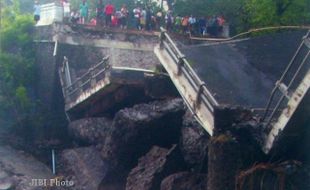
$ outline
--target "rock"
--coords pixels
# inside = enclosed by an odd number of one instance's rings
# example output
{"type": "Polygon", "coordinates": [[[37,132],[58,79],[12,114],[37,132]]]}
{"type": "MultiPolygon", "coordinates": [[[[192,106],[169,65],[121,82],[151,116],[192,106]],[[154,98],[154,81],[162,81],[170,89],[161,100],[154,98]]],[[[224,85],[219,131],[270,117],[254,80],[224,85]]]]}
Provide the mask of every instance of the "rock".
{"type": "Polygon", "coordinates": [[[191,168],[197,171],[202,172],[199,170],[203,170],[203,166],[207,166],[207,162],[206,164],[204,164],[207,160],[207,150],[209,138],[208,134],[202,126],[196,121],[192,115],[188,112],[183,118],[183,125],[181,130],[180,147],[182,153],[185,161],[190,167],[191,168]]]}
{"type": "Polygon", "coordinates": [[[47,166],[40,162],[30,155],[24,152],[16,150],[8,146],[0,146],[0,189],[28,190],[35,190],[42,189],[42,187],[34,186],[30,185],[33,179],[45,179],[50,180],[48,179],[54,178],[50,170],[47,166]]]}
{"type": "Polygon", "coordinates": [[[4,179],[8,177],[8,174],[6,172],[2,171],[0,171],[0,180],[4,179]]]}
{"type": "Polygon", "coordinates": [[[99,186],[103,178],[105,177],[108,170],[108,165],[101,160],[100,154],[95,147],[91,146],[90,147],[78,148],[74,149],[64,150],[61,154],[60,162],[62,166],[60,167],[62,172],[67,179],[73,181],[75,190],[94,189],[98,189],[99,186]]]}
{"type": "Polygon", "coordinates": [[[173,174],[167,177],[162,181],[160,190],[206,190],[207,188],[207,174],[201,174],[185,172],[181,172],[179,173],[173,174]]]}
{"type": "Polygon", "coordinates": [[[235,180],[237,171],[241,169],[243,161],[242,156],[243,146],[238,142],[234,136],[226,134],[222,134],[217,136],[212,136],[209,144],[208,151],[208,190],[212,190],[235,189],[235,180]]]}
{"type": "Polygon", "coordinates": [[[184,113],[184,107],[182,99],[170,99],[172,100],[156,101],[146,104],[140,104],[133,107],[124,109],[118,112],[115,117],[113,122],[113,126],[102,146],[101,154],[103,159],[108,162],[111,167],[117,171],[121,171],[125,168],[129,169],[136,165],[138,158],[145,154],[154,145],[158,145],[164,147],[168,147],[178,142],[180,133],[180,128],[182,121],[182,116],[184,113]]]}
{"type": "Polygon", "coordinates": [[[176,97],[180,95],[169,77],[165,75],[153,75],[147,76],[146,74],[145,79],[146,77],[145,84],[145,94],[150,97],[156,99],[163,99],[171,97],[176,97]]]}
{"type": "Polygon", "coordinates": [[[88,144],[97,144],[101,142],[106,138],[107,132],[111,127],[113,122],[106,118],[84,118],[86,119],[82,119],[71,122],[68,127],[69,131],[69,134],[75,139],[79,141],[81,141],[88,144]]]}
{"type": "Polygon", "coordinates": [[[140,158],[137,167],[133,168],[128,176],[126,186],[126,190],[156,190],[160,189],[160,184],[163,178],[172,173],[182,170],[183,164],[182,159],[175,144],[170,150],[162,148],[155,146],[144,156],[140,158]]]}
{"type": "Polygon", "coordinates": [[[253,113],[249,110],[243,107],[235,106],[237,107],[225,106],[217,106],[214,110],[214,114],[213,112],[214,118],[214,135],[225,133],[228,131],[233,132],[236,128],[232,126],[234,126],[238,124],[248,122],[253,120],[253,113]]]}
{"type": "Polygon", "coordinates": [[[14,183],[13,184],[13,180],[10,177],[7,172],[3,171],[0,171],[0,190],[8,190],[12,188],[14,183]]]}
{"type": "Polygon", "coordinates": [[[4,181],[6,182],[0,182],[0,190],[11,190],[9,189],[13,188],[13,183],[9,181],[4,181]]]}

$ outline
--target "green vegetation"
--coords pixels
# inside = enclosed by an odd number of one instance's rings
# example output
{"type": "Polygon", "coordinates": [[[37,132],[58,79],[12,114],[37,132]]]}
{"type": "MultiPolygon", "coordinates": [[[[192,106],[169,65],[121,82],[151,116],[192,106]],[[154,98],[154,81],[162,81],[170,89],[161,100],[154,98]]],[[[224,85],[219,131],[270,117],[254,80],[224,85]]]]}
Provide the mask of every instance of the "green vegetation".
{"type": "Polygon", "coordinates": [[[301,24],[305,24],[310,22],[310,0],[249,0],[244,3],[245,10],[248,14],[249,20],[249,24],[252,26],[280,25],[288,25],[301,24]]]}
{"type": "MultiPolygon", "coordinates": [[[[292,25],[299,25],[310,24],[310,0],[168,0],[169,8],[171,6],[176,16],[178,14],[183,16],[187,15],[202,16],[223,15],[230,24],[234,33],[246,31],[251,28],[255,28],[267,26],[292,25]]],[[[122,4],[126,4],[130,13],[137,3],[151,5],[152,0],[112,0],[112,2],[119,10],[122,4]]],[[[22,9],[32,12],[33,0],[24,0],[20,3],[22,4],[22,9]]],[[[87,0],[91,13],[91,17],[95,16],[95,12],[97,0],[87,0]]],[[[79,5],[83,0],[70,0],[72,9],[76,11],[79,9],[79,5]]],[[[40,0],[41,4],[50,2],[53,0],[40,0]]],[[[152,4],[153,9],[156,10],[160,8],[152,4]]],[[[109,0],[102,0],[105,3],[109,0]]]]}
{"type": "Polygon", "coordinates": [[[178,0],[175,4],[174,9],[175,13],[183,15],[207,16],[218,15],[223,15],[233,28],[238,32],[241,32],[253,28],[268,26],[291,25],[299,25],[310,24],[310,0],[215,0],[178,0]]]}
{"type": "Polygon", "coordinates": [[[14,1],[13,4],[9,5],[2,3],[1,18],[0,43],[0,95],[0,120],[5,121],[10,124],[21,127],[30,123],[24,122],[33,116],[36,104],[34,102],[34,98],[33,96],[35,76],[34,55],[34,50],[32,40],[33,24],[32,15],[28,14],[22,14],[20,13],[18,1],[14,1]]]}

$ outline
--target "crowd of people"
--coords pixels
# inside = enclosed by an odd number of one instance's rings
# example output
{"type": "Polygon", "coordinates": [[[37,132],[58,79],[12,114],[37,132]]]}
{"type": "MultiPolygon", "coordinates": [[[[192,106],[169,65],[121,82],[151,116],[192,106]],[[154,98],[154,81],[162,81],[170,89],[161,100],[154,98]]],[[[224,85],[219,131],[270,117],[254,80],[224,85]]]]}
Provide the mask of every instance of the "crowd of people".
{"type": "Polygon", "coordinates": [[[218,36],[222,32],[225,21],[224,16],[196,17],[192,15],[188,16],[174,15],[170,9],[165,13],[161,11],[154,12],[150,6],[144,6],[138,5],[132,10],[128,10],[125,4],[118,9],[109,1],[105,5],[102,0],[97,0],[96,9],[96,14],[90,12],[89,6],[86,0],[81,0],[78,10],[72,11],[70,9],[70,3],[66,0],[60,0],[64,8],[64,15],[65,21],[68,21],[74,24],[84,24],[105,27],[118,27],[123,29],[127,29],[128,25],[137,29],[138,30],[147,30],[145,31],[159,30],[160,26],[164,26],[167,31],[183,34],[187,34],[189,33],[193,35],[203,36],[207,35],[214,36],[218,36]],[[95,15],[91,19],[89,15],[95,15]]]}
{"type": "Polygon", "coordinates": [[[196,17],[192,15],[188,16],[182,16],[178,15],[174,17],[172,13],[168,11],[165,17],[165,21],[166,29],[169,31],[180,33],[184,34],[189,33],[193,35],[202,36],[208,35],[213,36],[217,36],[223,32],[223,27],[225,23],[225,20],[223,16],[218,16],[206,17],[202,16],[200,17],[196,17]]]}

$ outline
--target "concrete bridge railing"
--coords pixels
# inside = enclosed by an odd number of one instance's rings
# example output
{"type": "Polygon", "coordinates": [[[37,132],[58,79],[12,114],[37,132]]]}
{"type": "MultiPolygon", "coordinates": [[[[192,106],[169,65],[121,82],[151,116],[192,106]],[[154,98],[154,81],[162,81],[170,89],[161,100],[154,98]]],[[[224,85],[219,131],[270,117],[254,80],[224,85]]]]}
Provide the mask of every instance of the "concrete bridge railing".
{"type": "Polygon", "coordinates": [[[69,65],[68,58],[64,57],[63,65],[59,68],[58,73],[63,94],[65,101],[65,110],[68,120],[79,118],[82,114],[92,114],[96,113],[100,110],[103,111],[109,109],[114,101],[119,102],[126,96],[113,97],[113,93],[121,92],[124,86],[129,86],[133,88],[146,89],[147,81],[153,77],[163,75],[152,70],[130,67],[111,66],[108,57],[103,58],[100,62],[88,69],[89,70],[76,79],[72,80],[69,65]],[[101,107],[102,105],[106,106],[101,107]]]}
{"type": "Polygon", "coordinates": [[[263,148],[266,153],[271,149],[275,140],[284,129],[308,91],[310,86],[310,59],[309,61],[310,53],[310,30],[304,37],[302,41],[294,55],[279,80],[277,81],[275,86],[271,93],[271,95],[265,110],[265,113],[262,120],[265,129],[269,131],[265,144],[263,148]]]}
{"type": "Polygon", "coordinates": [[[65,98],[65,102],[68,106],[71,102],[75,102],[76,100],[81,94],[89,89],[93,88],[97,85],[96,84],[105,79],[108,72],[107,72],[111,67],[108,62],[109,58],[108,57],[104,57],[99,63],[93,66],[84,74],[73,82],[72,83],[68,60],[65,56],[62,67],[59,71],[59,75],[61,80],[63,92],[65,98]]]}
{"type": "Polygon", "coordinates": [[[211,136],[213,133],[214,124],[213,121],[213,117],[214,107],[219,105],[208,89],[205,83],[200,79],[196,73],[192,68],[189,63],[173,41],[167,33],[163,28],[161,28],[160,43],[158,47],[155,47],[155,53],[171,77],[177,80],[173,80],[177,88],[180,92],[189,109],[199,122],[208,132],[211,136]],[[195,93],[195,97],[191,96],[195,93]]]}

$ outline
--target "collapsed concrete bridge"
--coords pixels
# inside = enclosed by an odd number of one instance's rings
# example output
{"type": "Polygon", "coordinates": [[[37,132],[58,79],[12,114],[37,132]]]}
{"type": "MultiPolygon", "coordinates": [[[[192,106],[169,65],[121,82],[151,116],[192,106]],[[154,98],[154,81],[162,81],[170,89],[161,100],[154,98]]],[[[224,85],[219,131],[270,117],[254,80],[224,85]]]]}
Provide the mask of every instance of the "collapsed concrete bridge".
{"type": "MultiPolygon", "coordinates": [[[[166,81],[170,78],[184,100],[188,108],[200,124],[209,134],[213,136],[215,125],[215,109],[225,106],[242,106],[261,116],[261,120],[257,122],[265,131],[265,138],[263,148],[266,153],[272,148],[275,140],[282,131],[296,125],[295,121],[301,122],[307,118],[307,114],[299,114],[298,110],[303,110],[308,107],[309,87],[309,51],[310,47],[309,32],[289,32],[226,43],[208,44],[201,44],[183,47],[179,48],[167,33],[163,29],[158,40],[157,33],[128,31],[71,26],[56,23],[39,27],[36,42],[54,44],[53,55],[56,59],[59,76],[65,101],[65,110],[69,119],[76,119],[82,115],[92,116],[105,111],[118,101],[115,95],[126,97],[122,91],[125,85],[137,86],[145,92],[147,88],[153,85],[154,78],[162,78],[166,81]],[[100,53],[109,57],[94,60],[77,69],[71,66],[80,58],[66,55],[76,47],[91,47],[105,49],[100,53]],[[169,74],[158,73],[156,69],[160,63],[169,74]],[[282,48],[289,43],[290,48],[282,48]],[[299,46],[301,37],[304,36],[299,46]],[[273,52],[271,57],[268,52],[273,52]]],[[[78,49],[75,54],[80,54],[78,49]]]]}
{"type": "Polygon", "coordinates": [[[199,122],[208,132],[211,136],[213,134],[215,125],[214,110],[222,105],[227,105],[232,106],[237,105],[246,107],[259,114],[262,112],[262,119],[258,122],[268,135],[264,140],[263,149],[267,154],[273,146],[274,142],[281,132],[288,126],[294,127],[299,125],[296,121],[302,123],[302,117],[297,120],[293,117],[299,117],[295,112],[300,109],[308,107],[307,100],[309,97],[310,61],[309,57],[310,49],[310,41],[309,32],[300,33],[300,37],[304,34],[300,43],[298,38],[287,35],[286,37],[280,35],[272,37],[259,38],[227,44],[220,44],[203,46],[193,47],[185,49],[185,54],[182,53],[167,33],[162,29],[160,44],[155,47],[155,53],[169,74],[188,107],[199,122]],[[281,45],[290,44],[290,51],[285,54],[281,53],[281,45]],[[268,50],[271,52],[277,51],[274,57],[264,58],[268,56],[268,50]],[[260,39],[263,43],[257,43],[260,39]],[[295,53],[291,52],[296,49],[295,53]]]}
{"type": "MultiPolygon", "coordinates": [[[[167,148],[167,152],[157,159],[162,163],[164,156],[173,162],[166,167],[177,166],[182,170],[191,170],[190,175],[203,172],[202,181],[207,182],[207,187],[212,190],[233,189],[240,181],[235,181],[236,177],[241,177],[242,171],[252,170],[252,164],[258,163],[264,167],[266,162],[277,160],[277,152],[281,160],[295,159],[302,162],[309,158],[305,152],[309,147],[309,80],[309,34],[305,31],[291,31],[279,32],[233,41],[184,45],[185,38],[168,34],[163,30],[159,33],[105,28],[49,22],[49,17],[36,28],[37,65],[39,69],[39,90],[40,97],[52,112],[51,120],[61,118],[62,125],[51,123],[52,131],[70,131],[69,135],[84,150],[70,151],[77,159],[83,157],[84,161],[77,173],[86,168],[93,159],[106,162],[98,168],[96,164],[91,164],[87,171],[99,171],[100,175],[121,176],[115,183],[127,181],[126,189],[147,189],[140,185],[154,183],[150,189],[159,189],[164,177],[176,172],[165,173],[153,158],[166,151],[155,148],[146,155],[148,150],[154,145],[167,148]],[[147,165],[143,159],[143,154],[150,158],[147,165]],[[103,166],[110,168],[107,175],[103,166]],[[70,123],[67,127],[65,115],[70,123]],[[184,151],[179,156],[179,150],[184,151]]],[[[70,161],[65,164],[76,168],[75,161],[70,161]]],[[[265,173],[256,181],[260,183],[265,177],[265,173]]],[[[92,184],[97,187],[103,177],[98,177],[98,184],[92,184]]],[[[93,181],[92,176],[88,176],[86,181],[93,181]]],[[[68,133],[64,133],[64,138],[68,140],[68,133]]],[[[297,166],[288,164],[284,168],[297,166]]],[[[80,178],[86,178],[81,173],[80,178]]],[[[194,189],[189,183],[189,189],[194,189]]],[[[250,189],[245,185],[243,189],[250,189]]],[[[67,157],[72,159],[72,154],[67,157]]]]}
{"type": "MultiPolygon", "coordinates": [[[[124,93],[120,87],[126,85],[137,86],[145,92],[147,88],[153,85],[154,78],[163,78],[167,81],[169,76],[184,100],[188,108],[202,126],[212,135],[214,131],[214,113],[217,108],[225,106],[242,106],[251,110],[263,118],[258,124],[264,128],[266,135],[263,148],[266,153],[270,151],[277,136],[287,126],[295,126],[294,120],[300,122],[306,119],[304,117],[297,120],[300,116],[295,114],[297,110],[307,106],[306,102],[308,97],[309,83],[309,33],[301,32],[284,33],[273,36],[241,40],[232,43],[195,45],[179,48],[166,32],[162,31],[159,41],[156,33],[130,31],[108,30],[103,31],[92,28],[73,28],[60,24],[55,24],[53,30],[54,34],[49,35],[50,39],[38,41],[43,42],[51,41],[55,43],[53,50],[54,54],[60,54],[59,59],[63,59],[59,70],[59,74],[65,100],[65,110],[69,118],[74,119],[78,118],[82,115],[93,116],[101,112],[107,111],[117,103],[117,96],[122,99],[129,98],[128,93],[124,93]],[[83,73],[78,74],[70,66],[75,65],[66,56],[66,52],[71,51],[72,46],[94,47],[107,49],[103,54],[110,56],[102,60],[98,59],[98,64],[91,63],[89,68],[85,68],[83,73]],[[168,75],[155,71],[159,63],[167,70],[168,75]],[[136,56],[137,51],[145,57],[138,61],[131,58],[140,56],[136,56]],[[286,43],[290,43],[290,48],[286,48],[285,52],[281,54],[281,49],[286,43]],[[268,51],[275,51],[272,57],[268,56],[268,51]],[[154,46],[154,54],[159,58],[157,62],[152,52],[154,46]],[[69,47],[61,49],[61,45],[69,47]],[[300,39],[304,36],[299,47],[300,39]],[[140,61],[143,65],[135,64],[140,61]],[[264,41],[262,44],[257,41],[264,41]]],[[[132,93],[131,97],[140,95],[132,93]]]]}

